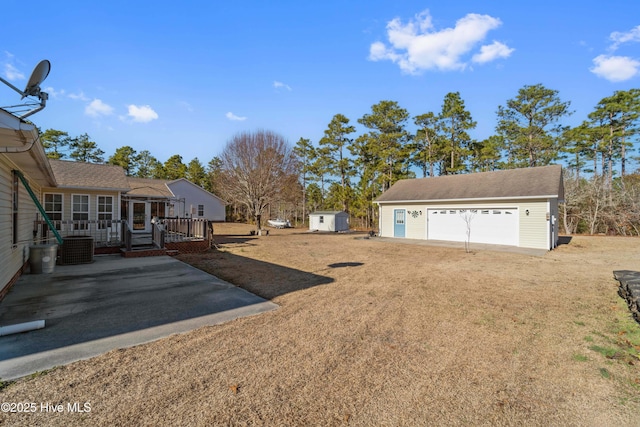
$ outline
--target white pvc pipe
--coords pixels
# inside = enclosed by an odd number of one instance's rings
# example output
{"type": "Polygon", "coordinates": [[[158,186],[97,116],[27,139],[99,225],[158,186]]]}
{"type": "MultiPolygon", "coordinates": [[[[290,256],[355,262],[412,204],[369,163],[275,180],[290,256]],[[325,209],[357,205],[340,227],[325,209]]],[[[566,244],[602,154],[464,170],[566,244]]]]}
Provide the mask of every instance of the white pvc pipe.
{"type": "Polygon", "coordinates": [[[6,326],[0,326],[0,336],[2,336],[24,332],[30,331],[38,329],[41,329],[45,327],[45,320],[38,320],[34,321],[17,324],[6,326]]]}

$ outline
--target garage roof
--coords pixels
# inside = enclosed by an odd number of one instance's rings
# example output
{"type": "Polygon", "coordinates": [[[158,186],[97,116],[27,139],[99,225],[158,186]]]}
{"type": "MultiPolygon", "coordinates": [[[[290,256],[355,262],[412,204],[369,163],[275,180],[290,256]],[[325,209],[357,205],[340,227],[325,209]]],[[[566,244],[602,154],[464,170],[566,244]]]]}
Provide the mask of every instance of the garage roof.
{"type": "Polygon", "coordinates": [[[564,195],[562,176],[562,167],[558,165],[545,166],[456,175],[451,175],[418,179],[405,179],[397,182],[377,199],[376,203],[389,203],[396,202],[474,200],[532,198],[557,198],[563,201],[564,195]]]}

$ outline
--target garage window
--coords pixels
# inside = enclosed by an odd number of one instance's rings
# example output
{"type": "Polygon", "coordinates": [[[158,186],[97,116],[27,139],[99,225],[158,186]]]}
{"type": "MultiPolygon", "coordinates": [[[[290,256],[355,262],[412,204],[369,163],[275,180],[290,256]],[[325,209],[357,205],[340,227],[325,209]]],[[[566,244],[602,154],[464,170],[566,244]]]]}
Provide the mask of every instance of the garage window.
{"type": "Polygon", "coordinates": [[[404,211],[400,210],[397,210],[395,214],[396,217],[395,222],[397,224],[404,224],[405,219],[404,218],[404,211]]]}

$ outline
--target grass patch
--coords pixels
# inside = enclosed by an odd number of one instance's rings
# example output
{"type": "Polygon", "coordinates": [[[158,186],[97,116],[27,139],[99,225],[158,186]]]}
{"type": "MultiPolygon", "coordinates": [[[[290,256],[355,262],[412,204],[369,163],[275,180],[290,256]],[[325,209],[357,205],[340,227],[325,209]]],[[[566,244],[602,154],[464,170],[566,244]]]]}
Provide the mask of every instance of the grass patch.
{"type": "Polygon", "coordinates": [[[586,362],[588,359],[589,358],[585,355],[579,354],[574,354],[573,356],[573,360],[580,362],[586,362]]]}
{"type": "Polygon", "coordinates": [[[39,377],[44,376],[48,374],[57,368],[58,367],[55,367],[50,369],[34,372],[29,377],[30,379],[34,379],[39,377]]]}
{"type": "Polygon", "coordinates": [[[587,342],[593,342],[594,340],[592,336],[585,336],[584,339],[587,342]]]}
{"type": "Polygon", "coordinates": [[[605,368],[600,368],[599,371],[601,376],[606,379],[610,379],[611,377],[611,375],[609,371],[605,368]]]}
{"type": "Polygon", "coordinates": [[[612,358],[617,353],[617,349],[608,347],[604,347],[596,345],[593,345],[588,348],[608,358],[612,358]]]}
{"type": "Polygon", "coordinates": [[[14,383],[14,381],[5,381],[1,379],[0,380],[0,391],[1,391],[5,389],[10,386],[10,385],[14,383]]]}

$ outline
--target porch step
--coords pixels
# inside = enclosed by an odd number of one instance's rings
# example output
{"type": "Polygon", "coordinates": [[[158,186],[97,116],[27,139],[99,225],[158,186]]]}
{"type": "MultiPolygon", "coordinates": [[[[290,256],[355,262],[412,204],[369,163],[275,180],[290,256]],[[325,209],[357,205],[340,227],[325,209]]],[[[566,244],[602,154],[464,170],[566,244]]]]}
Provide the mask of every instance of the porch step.
{"type": "Polygon", "coordinates": [[[167,255],[167,249],[159,249],[152,245],[133,246],[131,251],[128,251],[124,248],[121,249],[121,255],[128,258],[131,257],[141,257],[160,256],[167,255]]]}
{"type": "Polygon", "coordinates": [[[152,233],[141,233],[139,234],[132,234],[132,246],[153,245],[152,233]]]}

